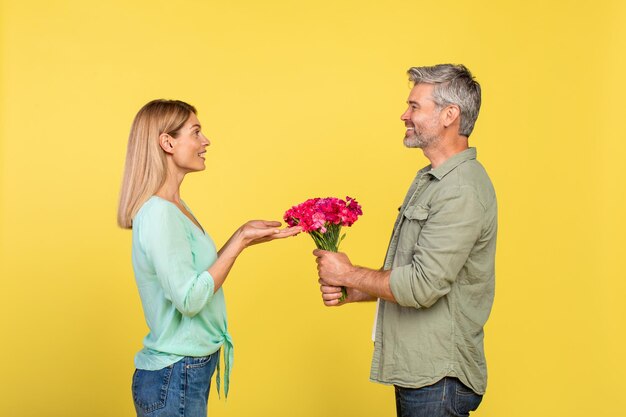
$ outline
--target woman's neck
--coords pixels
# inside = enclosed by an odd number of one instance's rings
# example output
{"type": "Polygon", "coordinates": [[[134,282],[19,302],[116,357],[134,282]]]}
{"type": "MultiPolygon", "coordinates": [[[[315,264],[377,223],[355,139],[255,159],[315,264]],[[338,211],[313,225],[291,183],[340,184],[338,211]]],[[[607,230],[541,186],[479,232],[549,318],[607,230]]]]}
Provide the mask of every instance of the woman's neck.
{"type": "Polygon", "coordinates": [[[165,182],[159,189],[155,194],[161,198],[180,204],[180,186],[184,178],[184,174],[180,175],[176,175],[174,172],[169,171],[165,182]]]}

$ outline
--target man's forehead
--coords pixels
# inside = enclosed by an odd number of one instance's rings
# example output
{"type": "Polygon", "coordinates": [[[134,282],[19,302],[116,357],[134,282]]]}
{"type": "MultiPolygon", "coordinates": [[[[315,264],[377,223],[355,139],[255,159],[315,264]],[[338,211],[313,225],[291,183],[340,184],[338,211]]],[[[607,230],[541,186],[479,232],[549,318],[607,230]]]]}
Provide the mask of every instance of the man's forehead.
{"type": "Polygon", "coordinates": [[[410,92],[408,101],[418,101],[430,99],[432,100],[432,91],[435,85],[431,84],[420,83],[415,85],[410,92]]]}

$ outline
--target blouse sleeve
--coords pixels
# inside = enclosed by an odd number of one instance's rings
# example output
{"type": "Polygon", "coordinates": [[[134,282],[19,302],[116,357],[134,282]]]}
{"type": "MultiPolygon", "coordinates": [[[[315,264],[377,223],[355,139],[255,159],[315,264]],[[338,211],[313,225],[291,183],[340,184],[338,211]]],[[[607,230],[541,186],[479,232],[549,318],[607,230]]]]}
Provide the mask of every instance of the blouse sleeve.
{"type": "Polygon", "coordinates": [[[192,250],[183,218],[174,210],[178,210],[175,206],[162,204],[154,206],[148,215],[143,219],[139,235],[140,243],[150,261],[154,266],[156,274],[166,298],[173,303],[176,309],[186,316],[191,317],[199,313],[211,300],[215,290],[214,280],[207,270],[199,271],[194,267],[192,250]]]}

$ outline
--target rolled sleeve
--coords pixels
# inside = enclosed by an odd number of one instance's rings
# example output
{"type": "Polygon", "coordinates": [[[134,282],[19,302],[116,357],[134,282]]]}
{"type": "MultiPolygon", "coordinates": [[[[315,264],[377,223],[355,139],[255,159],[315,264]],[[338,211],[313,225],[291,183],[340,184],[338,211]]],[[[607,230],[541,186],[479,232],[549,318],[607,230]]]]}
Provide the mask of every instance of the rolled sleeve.
{"type": "Polygon", "coordinates": [[[179,210],[174,206],[164,206],[156,208],[142,226],[141,243],[147,255],[151,260],[157,277],[166,299],[172,302],[176,309],[182,314],[190,317],[199,313],[207,303],[211,302],[215,289],[214,279],[207,270],[197,271],[194,266],[192,249],[184,222],[180,214],[173,210],[179,210]]]}
{"type": "Polygon", "coordinates": [[[443,190],[439,198],[433,200],[428,218],[422,227],[414,247],[411,264],[393,268],[390,277],[390,286],[397,303],[403,306],[418,308],[429,308],[440,298],[448,293],[451,285],[456,279],[461,269],[466,262],[472,249],[480,234],[484,220],[485,211],[474,189],[468,186],[459,186],[443,190]]]}

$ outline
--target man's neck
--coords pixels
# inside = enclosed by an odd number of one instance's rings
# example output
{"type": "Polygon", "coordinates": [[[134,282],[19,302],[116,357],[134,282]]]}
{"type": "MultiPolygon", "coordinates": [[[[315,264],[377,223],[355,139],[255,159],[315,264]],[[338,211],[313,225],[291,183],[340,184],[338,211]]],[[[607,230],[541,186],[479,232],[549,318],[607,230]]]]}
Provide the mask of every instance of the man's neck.
{"type": "Polygon", "coordinates": [[[458,136],[454,138],[444,138],[440,141],[438,141],[431,146],[423,149],[423,152],[426,158],[430,161],[432,170],[436,168],[442,164],[451,157],[463,151],[468,149],[468,138],[463,136],[458,136]]]}

